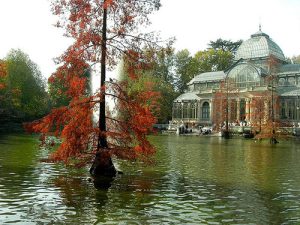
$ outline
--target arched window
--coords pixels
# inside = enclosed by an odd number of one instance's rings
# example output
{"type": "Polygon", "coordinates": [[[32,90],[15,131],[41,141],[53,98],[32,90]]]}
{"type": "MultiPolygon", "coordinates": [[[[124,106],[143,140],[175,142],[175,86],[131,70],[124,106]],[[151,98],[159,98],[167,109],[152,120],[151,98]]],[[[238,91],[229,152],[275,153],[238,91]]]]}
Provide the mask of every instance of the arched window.
{"type": "Polygon", "coordinates": [[[295,85],[296,81],[295,83],[295,78],[293,77],[289,77],[288,80],[288,84],[291,85],[295,85]]]}
{"type": "Polygon", "coordinates": [[[287,118],[286,115],[285,100],[281,100],[281,119],[286,119],[287,118]]]}
{"type": "Polygon", "coordinates": [[[176,119],[181,119],[182,117],[182,104],[180,102],[177,102],[173,103],[173,118],[176,119]]]}
{"type": "Polygon", "coordinates": [[[197,117],[197,103],[196,102],[192,102],[191,105],[190,109],[191,107],[191,117],[192,119],[196,119],[197,117]]]}
{"type": "Polygon", "coordinates": [[[204,102],[202,106],[202,119],[205,120],[209,120],[210,118],[210,106],[208,102],[204,102]]]}
{"type": "Polygon", "coordinates": [[[184,119],[189,118],[189,102],[184,102],[182,107],[183,113],[183,118],[186,118],[184,119]]]}
{"type": "Polygon", "coordinates": [[[280,78],[279,81],[279,86],[284,86],[285,84],[285,78],[280,78]]]}

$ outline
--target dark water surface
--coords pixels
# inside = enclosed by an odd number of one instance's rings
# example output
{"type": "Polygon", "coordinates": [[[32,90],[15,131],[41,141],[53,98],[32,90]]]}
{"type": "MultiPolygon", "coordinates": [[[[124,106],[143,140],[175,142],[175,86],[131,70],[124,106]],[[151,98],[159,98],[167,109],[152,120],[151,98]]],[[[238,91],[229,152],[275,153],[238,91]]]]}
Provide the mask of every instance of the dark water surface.
{"type": "Polygon", "coordinates": [[[291,141],[281,141],[277,146],[271,146],[267,143],[241,139],[223,140],[216,137],[192,137],[160,136],[150,137],[158,148],[156,165],[147,166],[136,163],[115,162],[124,173],[113,180],[109,189],[96,190],[92,183],[87,180],[88,170],[78,170],[38,161],[47,155],[46,150],[38,149],[38,142],[36,137],[24,135],[0,136],[0,224],[134,224],[300,224],[300,142],[295,140],[291,141]]]}

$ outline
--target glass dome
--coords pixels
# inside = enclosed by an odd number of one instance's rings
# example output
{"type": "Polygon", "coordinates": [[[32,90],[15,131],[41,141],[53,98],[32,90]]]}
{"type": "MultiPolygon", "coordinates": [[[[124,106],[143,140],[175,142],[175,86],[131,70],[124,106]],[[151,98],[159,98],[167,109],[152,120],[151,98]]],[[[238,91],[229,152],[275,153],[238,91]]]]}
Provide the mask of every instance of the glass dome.
{"type": "Polygon", "coordinates": [[[238,60],[242,58],[245,59],[252,59],[264,57],[268,57],[272,55],[278,59],[285,61],[285,57],[280,47],[273,41],[272,41],[268,35],[264,33],[261,30],[256,33],[252,35],[250,39],[244,41],[238,49],[235,56],[235,60],[238,60]]]}
{"type": "Polygon", "coordinates": [[[257,68],[251,65],[247,64],[239,64],[231,70],[228,74],[228,78],[234,82],[236,87],[241,88],[245,88],[259,86],[260,84],[261,79],[260,78],[260,72],[259,68],[257,68]]]}

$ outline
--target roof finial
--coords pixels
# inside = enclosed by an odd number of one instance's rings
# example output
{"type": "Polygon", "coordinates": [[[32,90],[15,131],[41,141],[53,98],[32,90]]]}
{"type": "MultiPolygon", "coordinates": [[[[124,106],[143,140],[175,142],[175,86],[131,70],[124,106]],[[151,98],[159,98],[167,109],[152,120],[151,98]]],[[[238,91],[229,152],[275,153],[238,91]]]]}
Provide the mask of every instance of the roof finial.
{"type": "Polygon", "coordinates": [[[261,32],[261,16],[259,16],[259,32],[261,32]]]}

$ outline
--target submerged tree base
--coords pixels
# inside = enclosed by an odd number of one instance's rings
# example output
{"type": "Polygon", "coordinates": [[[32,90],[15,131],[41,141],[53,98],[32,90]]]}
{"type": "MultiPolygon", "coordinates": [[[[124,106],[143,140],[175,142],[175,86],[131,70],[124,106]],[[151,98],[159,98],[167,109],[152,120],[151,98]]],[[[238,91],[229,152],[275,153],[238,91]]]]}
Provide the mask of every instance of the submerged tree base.
{"type": "Polygon", "coordinates": [[[275,144],[279,143],[275,137],[271,137],[270,140],[270,144],[275,144]]]}
{"type": "Polygon", "coordinates": [[[224,132],[223,130],[221,134],[223,138],[228,139],[230,138],[230,132],[225,130],[224,132]]]}
{"type": "Polygon", "coordinates": [[[101,151],[97,152],[94,160],[92,165],[90,169],[90,174],[95,178],[103,176],[106,177],[112,177],[116,176],[117,172],[111,158],[110,153],[106,150],[99,150],[101,151]]]}
{"type": "Polygon", "coordinates": [[[110,188],[114,179],[114,177],[101,176],[97,176],[97,177],[93,179],[93,183],[95,188],[101,190],[106,190],[110,188]]]}

